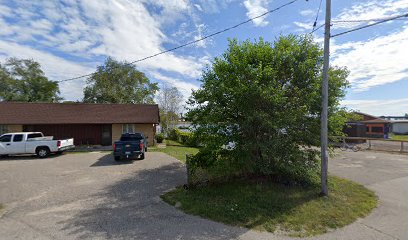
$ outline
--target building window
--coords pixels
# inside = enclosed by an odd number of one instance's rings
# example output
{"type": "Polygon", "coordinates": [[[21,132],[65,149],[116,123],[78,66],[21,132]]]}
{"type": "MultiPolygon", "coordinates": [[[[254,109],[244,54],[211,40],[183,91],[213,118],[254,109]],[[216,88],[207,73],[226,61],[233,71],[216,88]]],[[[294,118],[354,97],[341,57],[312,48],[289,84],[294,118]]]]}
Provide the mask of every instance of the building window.
{"type": "Polygon", "coordinates": [[[383,127],[372,127],[371,130],[371,132],[376,133],[382,133],[383,131],[383,127]]]}
{"type": "Polygon", "coordinates": [[[123,124],[122,127],[122,133],[135,133],[136,128],[135,125],[136,124],[123,124]]]}
{"type": "Polygon", "coordinates": [[[8,129],[6,125],[0,125],[0,135],[7,133],[8,133],[8,129]]]}
{"type": "Polygon", "coordinates": [[[370,132],[370,129],[368,125],[366,128],[366,132],[370,132]]]}

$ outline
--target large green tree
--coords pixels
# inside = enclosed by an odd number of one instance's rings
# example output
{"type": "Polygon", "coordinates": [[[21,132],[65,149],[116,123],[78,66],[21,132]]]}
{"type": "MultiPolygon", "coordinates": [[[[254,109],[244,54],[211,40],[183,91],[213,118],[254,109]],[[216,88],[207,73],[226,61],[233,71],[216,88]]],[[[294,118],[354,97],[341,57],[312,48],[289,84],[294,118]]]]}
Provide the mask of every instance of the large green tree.
{"type": "Polygon", "coordinates": [[[96,72],[87,79],[87,85],[84,90],[84,97],[83,101],[89,103],[154,103],[154,96],[158,88],[157,83],[151,83],[144,73],[137,70],[135,66],[126,62],[120,62],[108,57],[103,66],[98,66],[96,72]]]}
{"type": "MultiPolygon", "coordinates": [[[[236,174],[236,173],[270,175],[280,178],[299,180],[308,179],[318,171],[319,151],[316,147],[320,145],[320,127],[322,67],[323,54],[320,46],[314,42],[311,36],[300,36],[290,35],[280,37],[273,43],[266,42],[261,39],[254,43],[247,41],[240,43],[236,40],[231,40],[227,51],[219,57],[215,58],[211,66],[203,72],[201,88],[193,93],[190,99],[188,116],[196,126],[197,134],[204,146],[197,156],[195,161],[205,166],[219,167],[223,173],[236,174]],[[235,143],[235,148],[228,150],[224,149],[226,143],[235,143]]],[[[329,106],[330,120],[329,126],[330,134],[339,134],[348,114],[339,107],[339,102],[344,96],[348,83],[346,79],[348,72],[345,68],[331,67],[330,72],[329,106]]]]}
{"type": "Polygon", "coordinates": [[[59,87],[57,82],[48,80],[41,68],[39,63],[31,59],[26,59],[8,58],[4,64],[0,64],[0,100],[5,101],[39,102],[57,102],[62,99],[59,95],[59,87]]]}

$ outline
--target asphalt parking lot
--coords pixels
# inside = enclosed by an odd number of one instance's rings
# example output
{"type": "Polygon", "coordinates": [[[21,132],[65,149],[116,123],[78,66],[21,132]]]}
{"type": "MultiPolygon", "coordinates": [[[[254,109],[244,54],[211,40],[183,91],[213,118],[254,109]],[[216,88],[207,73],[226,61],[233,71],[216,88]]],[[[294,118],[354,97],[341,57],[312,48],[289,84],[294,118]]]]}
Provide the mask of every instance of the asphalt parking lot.
{"type": "MultiPolygon", "coordinates": [[[[6,208],[0,212],[0,239],[218,239],[287,239],[286,237],[229,226],[185,214],[161,201],[160,195],[176,186],[184,184],[186,179],[184,166],[175,159],[165,154],[148,152],[145,160],[116,163],[109,153],[94,153],[70,154],[44,159],[28,157],[12,157],[0,160],[0,201],[6,208]]],[[[330,161],[330,173],[357,181],[376,191],[380,199],[380,206],[367,217],[339,230],[317,237],[317,239],[405,239],[408,234],[408,155],[404,155],[373,152],[342,152],[330,161]]]]}

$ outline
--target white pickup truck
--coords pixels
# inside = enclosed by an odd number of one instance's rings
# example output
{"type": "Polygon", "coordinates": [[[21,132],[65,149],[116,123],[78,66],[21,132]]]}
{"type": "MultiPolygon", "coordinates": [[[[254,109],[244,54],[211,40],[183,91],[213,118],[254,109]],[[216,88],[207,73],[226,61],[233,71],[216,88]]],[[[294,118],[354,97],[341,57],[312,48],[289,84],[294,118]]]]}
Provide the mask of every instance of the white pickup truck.
{"type": "Polygon", "coordinates": [[[0,136],[0,156],[5,155],[30,154],[36,154],[39,158],[43,158],[47,157],[51,153],[61,153],[64,151],[75,147],[73,143],[74,142],[73,138],[69,139],[59,140],[53,140],[53,137],[44,137],[43,133],[39,132],[21,132],[17,133],[7,133],[0,136]]]}

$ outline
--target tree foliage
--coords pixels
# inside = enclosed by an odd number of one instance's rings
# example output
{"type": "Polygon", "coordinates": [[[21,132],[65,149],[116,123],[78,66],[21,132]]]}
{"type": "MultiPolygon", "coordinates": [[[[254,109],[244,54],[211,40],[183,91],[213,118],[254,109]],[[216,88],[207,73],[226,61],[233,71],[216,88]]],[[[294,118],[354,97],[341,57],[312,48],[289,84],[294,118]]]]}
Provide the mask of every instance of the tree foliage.
{"type": "Polygon", "coordinates": [[[158,89],[157,83],[151,83],[144,73],[137,70],[135,66],[126,62],[119,62],[109,57],[102,66],[98,66],[96,72],[87,79],[87,85],[84,90],[84,97],[83,101],[89,103],[154,103],[154,95],[158,89]]]}
{"type": "Polygon", "coordinates": [[[0,64],[0,100],[7,101],[36,102],[57,102],[62,99],[59,95],[60,94],[58,83],[53,81],[48,80],[41,68],[39,63],[31,59],[25,59],[9,58],[4,64],[0,64]]]}
{"type": "Polygon", "coordinates": [[[167,132],[171,129],[175,127],[175,124],[179,118],[180,108],[181,110],[181,104],[183,100],[183,97],[180,91],[175,87],[164,84],[161,88],[157,97],[158,104],[160,109],[160,116],[162,128],[167,132]]]}
{"type": "MultiPolygon", "coordinates": [[[[307,179],[318,170],[319,151],[315,147],[320,146],[321,78],[323,55],[321,47],[313,41],[312,36],[300,36],[290,35],[280,37],[272,44],[261,39],[254,43],[247,41],[240,43],[236,40],[230,40],[228,49],[222,56],[215,58],[212,65],[203,72],[201,88],[193,93],[189,101],[189,111],[188,116],[193,122],[197,130],[196,134],[204,145],[195,161],[208,167],[221,168],[221,172],[228,173],[272,175],[279,178],[298,180],[307,179]],[[235,147],[231,150],[225,149],[226,143],[234,143],[235,147]]],[[[344,68],[331,67],[329,74],[329,116],[329,134],[339,134],[347,118],[347,113],[339,107],[339,102],[345,95],[345,90],[348,85],[346,78],[349,72],[344,68]]]]}

